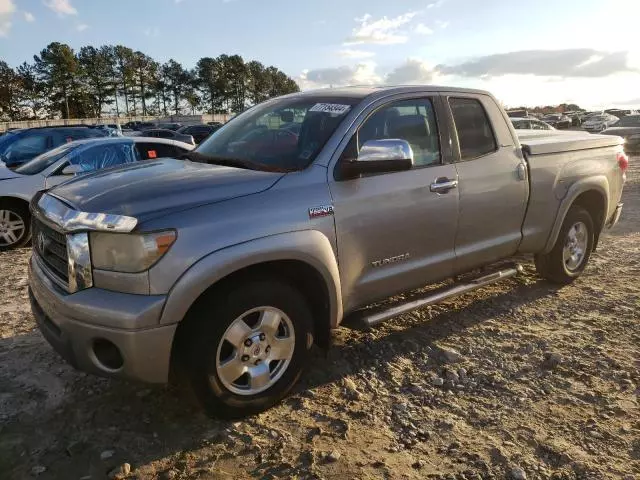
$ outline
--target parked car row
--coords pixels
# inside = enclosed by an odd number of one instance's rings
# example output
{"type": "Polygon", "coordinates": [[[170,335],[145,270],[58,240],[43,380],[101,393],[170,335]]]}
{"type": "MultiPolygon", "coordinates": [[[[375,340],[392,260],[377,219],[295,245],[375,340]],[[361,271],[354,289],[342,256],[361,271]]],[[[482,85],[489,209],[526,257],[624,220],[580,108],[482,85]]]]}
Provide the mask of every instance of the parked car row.
{"type": "MultiPolygon", "coordinates": [[[[601,112],[584,112],[582,129],[591,133],[599,133],[623,137],[625,141],[624,150],[628,153],[640,153],[640,114],[623,115],[619,118],[611,113],[601,112]]],[[[510,117],[511,122],[516,130],[554,130],[556,129],[548,123],[537,119],[531,116],[522,118],[510,117]]],[[[538,133],[530,132],[525,135],[536,136],[540,135],[538,133]]],[[[559,114],[553,114],[555,120],[563,116],[559,114]]],[[[566,127],[566,119],[561,126],[566,127]]],[[[556,120],[556,128],[558,123],[556,120]]]]}
{"type": "Polygon", "coordinates": [[[623,116],[617,123],[601,132],[603,134],[620,136],[625,139],[624,150],[629,153],[640,153],[640,114],[623,116]]]}
{"type": "Polygon", "coordinates": [[[126,135],[131,136],[140,135],[171,139],[188,143],[194,145],[200,144],[205,139],[220,128],[223,124],[219,122],[210,122],[207,124],[197,124],[183,125],[179,123],[162,123],[140,122],[130,122],[124,125],[129,130],[126,135]]]}
{"type": "Polygon", "coordinates": [[[511,118],[511,121],[515,129],[536,130],[555,130],[555,128],[549,124],[541,120],[534,118],[528,118],[511,118]]]}
{"type": "Polygon", "coordinates": [[[31,239],[29,202],[38,191],[51,188],[76,176],[112,167],[140,161],[168,157],[177,158],[192,150],[195,146],[171,140],[145,137],[107,137],[79,140],[65,143],[42,154],[13,170],[0,166],[0,251],[23,246],[31,239]]]}

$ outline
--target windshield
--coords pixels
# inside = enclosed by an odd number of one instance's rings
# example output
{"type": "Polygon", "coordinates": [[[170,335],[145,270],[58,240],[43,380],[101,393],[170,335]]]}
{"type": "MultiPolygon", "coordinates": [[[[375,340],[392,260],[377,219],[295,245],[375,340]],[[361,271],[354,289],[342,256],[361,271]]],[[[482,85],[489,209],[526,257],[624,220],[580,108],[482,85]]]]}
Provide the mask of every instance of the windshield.
{"type": "Polygon", "coordinates": [[[600,115],[598,115],[590,117],[590,120],[595,121],[604,121],[609,119],[608,117],[600,115]]]}
{"type": "Polygon", "coordinates": [[[631,126],[640,127],[640,115],[633,115],[635,116],[630,116],[622,117],[619,121],[616,126],[631,126]]]}
{"type": "Polygon", "coordinates": [[[32,175],[40,173],[56,162],[78,146],[78,144],[71,143],[67,143],[40,155],[16,169],[16,172],[23,175],[32,175]]]}
{"type": "Polygon", "coordinates": [[[360,102],[361,98],[353,98],[322,96],[298,96],[291,98],[281,98],[258,105],[238,116],[218,130],[197,148],[196,152],[205,156],[231,158],[248,162],[259,167],[287,170],[303,170],[314,160],[330,137],[353,106],[360,102]]]}

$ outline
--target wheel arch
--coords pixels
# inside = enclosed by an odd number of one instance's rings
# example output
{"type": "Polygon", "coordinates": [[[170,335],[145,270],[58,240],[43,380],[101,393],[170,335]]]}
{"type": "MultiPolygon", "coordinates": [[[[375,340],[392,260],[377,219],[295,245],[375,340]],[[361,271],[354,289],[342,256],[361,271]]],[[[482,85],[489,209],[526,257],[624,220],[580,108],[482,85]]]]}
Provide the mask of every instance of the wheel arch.
{"type": "Polygon", "coordinates": [[[14,204],[26,207],[27,211],[29,210],[30,200],[28,199],[17,196],[9,195],[3,195],[5,196],[0,196],[0,204],[6,203],[10,204],[14,204]]]}
{"type": "Polygon", "coordinates": [[[602,176],[585,179],[580,181],[571,186],[560,206],[550,235],[548,239],[543,253],[549,253],[553,248],[557,240],[562,225],[571,206],[575,205],[579,205],[586,209],[590,214],[593,220],[595,230],[594,249],[597,245],[600,233],[604,227],[609,207],[608,193],[609,187],[606,177],[602,176]]]}
{"type": "Polygon", "coordinates": [[[340,322],[342,317],[342,302],[337,262],[333,249],[327,237],[321,233],[314,230],[284,234],[259,239],[231,247],[212,253],[189,268],[179,279],[169,293],[161,318],[161,324],[180,323],[174,344],[178,342],[184,328],[182,320],[204,295],[221,292],[253,277],[270,277],[283,279],[301,291],[309,303],[314,315],[315,335],[315,342],[322,347],[328,347],[330,342],[330,330],[340,322]]]}

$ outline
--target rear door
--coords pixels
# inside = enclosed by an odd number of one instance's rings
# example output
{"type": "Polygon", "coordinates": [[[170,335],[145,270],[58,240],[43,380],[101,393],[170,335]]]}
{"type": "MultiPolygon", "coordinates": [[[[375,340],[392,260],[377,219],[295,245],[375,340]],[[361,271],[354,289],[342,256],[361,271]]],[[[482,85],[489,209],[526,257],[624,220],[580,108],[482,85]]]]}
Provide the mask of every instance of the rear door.
{"type": "Polygon", "coordinates": [[[459,273],[515,254],[522,237],[521,230],[528,198],[528,184],[526,176],[526,167],[522,154],[516,146],[501,110],[490,96],[482,95],[456,94],[444,95],[451,113],[455,155],[459,183],[460,207],[455,244],[456,259],[455,272],[459,273]]]}
{"type": "Polygon", "coordinates": [[[456,179],[455,166],[449,162],[449,143],[447,129],[439,129],[436,119],[447,118],[438,95],[404,95],[398,100],[383,100],[371,107],[367,117],[353,134],[343,140],[346,144],[338,162],[353,158],[367,140],[394,138],[408,141],[414,153],[414,168],[408,171],[372,175],[350,180],[339,180],[330,172],[329,184],[333,201],[341,279],[346,312],[401,291],[405,291],[451,275],[454,263],[454,244],[458,203],[458,191],[454,188],[432,192],[432,184],[456,179]]]}

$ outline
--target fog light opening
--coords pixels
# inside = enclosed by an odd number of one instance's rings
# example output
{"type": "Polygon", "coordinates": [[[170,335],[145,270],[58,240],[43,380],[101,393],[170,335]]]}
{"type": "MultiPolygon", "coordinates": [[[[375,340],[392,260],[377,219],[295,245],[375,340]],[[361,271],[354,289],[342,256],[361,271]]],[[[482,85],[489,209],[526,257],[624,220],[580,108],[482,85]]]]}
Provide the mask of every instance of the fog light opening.
{"type": "Polygon", "coordinates": [[[121,352],[115,344],[105,339],[96,339],[93,343],[93,353],[100,366],[108,370],[115,371],[122,368],[124,361],[121,352]]]}

